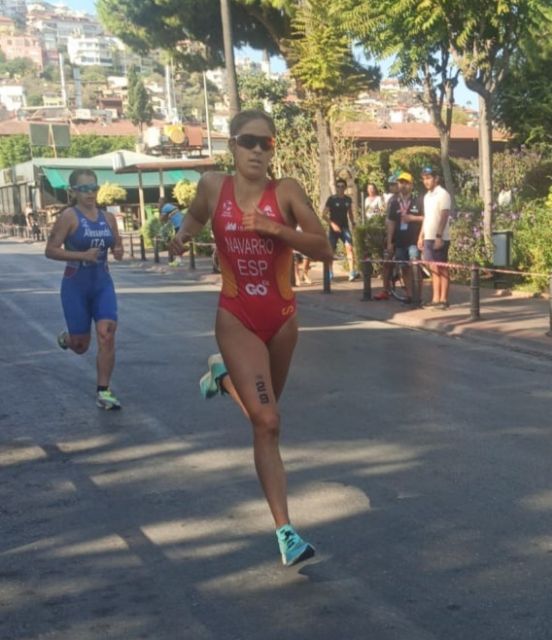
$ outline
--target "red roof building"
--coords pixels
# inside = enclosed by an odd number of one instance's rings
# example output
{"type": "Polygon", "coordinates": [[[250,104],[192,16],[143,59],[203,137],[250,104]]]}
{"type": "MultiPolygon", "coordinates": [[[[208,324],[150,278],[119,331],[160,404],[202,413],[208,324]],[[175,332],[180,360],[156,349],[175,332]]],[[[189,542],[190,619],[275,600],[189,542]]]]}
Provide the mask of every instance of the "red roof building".
{"type": "MultiPolygon", "coordinates": [[[[341,131],[343,136],[354,139],[355,143],[359,144],[363,143],[373,151],[387,149],[394,150],[411,146],[430,146],[438,148],[440,143],[438,131],[433,124],[417,123],[400,123],[383,125],[375,122],[357,122],[347,122],[342,126],[341,131]]],[[[450,155],[460,157],[478,157],[478,147],[479,131],[477,127],[455,124],[451,130],[450,155]]],[[[494,130],[492,140],[494,151],[502,150],[509,140],[508,134],[494,130]]]]}

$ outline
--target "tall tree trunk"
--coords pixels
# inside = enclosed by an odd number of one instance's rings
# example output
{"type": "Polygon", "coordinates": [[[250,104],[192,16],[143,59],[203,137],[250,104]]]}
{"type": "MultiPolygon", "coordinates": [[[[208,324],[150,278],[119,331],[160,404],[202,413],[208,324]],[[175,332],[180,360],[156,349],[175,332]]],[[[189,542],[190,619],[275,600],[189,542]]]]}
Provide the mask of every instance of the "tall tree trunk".
{"type": "Polygon", "coordinates": [[[451,208],[455,210],[455,191],[449,155],[450,151],[450,142],[454,101],[454,90],[457,83],[457,78],[447,76],[448,60],[448,53],[445,53],[445,60],[443,64],[443,79],[437,90],[433,84],[433,74],[428,63],[424,70],[424,89],[422,101],[429,111],[432,122],[438,131],[440,142],[440,155],[445,187],[451,198],[451,208]]]}
{"type": "Polygon", "coordinates": [[[491,106],[491,98],[489,94],[480,101],[480,120],[481,136],[480,159],[481,171],[483,182],[484,224],[484,235],[486,243],[490,245],[492,238],[492,203],[493,199],[492,194],[492,129],[491,106]]]}
{"type": "Polygon", "coordinates": [[[484,188],[483,165],[481,154],[481,152],[483,145],[482,138],[483,140],[483,129],[481,115],[485,109],[483,97],[480,95],[478,95],[478,110],[479,114],[478,127],[478,149],[479,163],[478,170],[479,176],[479,196],[482,202],[484,199],[484,188]]]}
{"type": "Polygon", "coordinates": [[[444,180],[446,189],[449,193],[451,198],[451,208],[453,211],[456,207],[455,200],[455,191],[449,154],[450,148],[450,131],[439,131],[440,143],[440,154],[444,180]]]}
{"type": "Polygon", "coordinates": [[[329,124],[322,110],[318,108],[315,114],[319,151],[320,208],[322,212],[328,197],[332,194],[333,174],[333,158],[331,136],[329,124]]]}
{"type": "Polygon", "coordinates": [[[224,47],[225,60],[228,91],[230,105],[230,119],[240,111],[239,97],[233,47],[232,24],[229,0],[220,0],[224,47]]]}

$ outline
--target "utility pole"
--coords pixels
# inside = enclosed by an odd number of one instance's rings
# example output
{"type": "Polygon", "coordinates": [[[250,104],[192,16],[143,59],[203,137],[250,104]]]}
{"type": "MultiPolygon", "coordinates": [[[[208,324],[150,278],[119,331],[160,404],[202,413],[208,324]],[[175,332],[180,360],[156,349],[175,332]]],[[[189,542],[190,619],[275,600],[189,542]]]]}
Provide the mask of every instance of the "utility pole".
{"type": "Polygon", "coordinates": [[[229,0],[220,0],[222,25],[224,46],[224,51],[229,99],[230,105],[230,119],[240,111],[239,95],[237,85],[237,79],[233,47],[232,24],[229,0]]]}
{"type": "Polygon", "coordinates": [[[59,62],[60,74],[61,92],[62,104],[64,108],[67,108],[67,95],[65,79],[64,66],[64,60],[63,53],[59,53],[59,62]]]}

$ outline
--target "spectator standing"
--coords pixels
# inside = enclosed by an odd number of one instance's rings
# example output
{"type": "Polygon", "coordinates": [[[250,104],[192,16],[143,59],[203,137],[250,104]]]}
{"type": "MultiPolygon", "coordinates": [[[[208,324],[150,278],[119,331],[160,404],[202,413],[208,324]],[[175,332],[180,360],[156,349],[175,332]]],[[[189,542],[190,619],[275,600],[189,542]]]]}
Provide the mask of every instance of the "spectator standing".
{"type": "Polygon", "coordinates": [[[442,264],[430,264],[432,284],[432,299],[429,305],[445,309],[449,307],[448,297],[449,293],[449,268],[441,263],[447,262],[450,243],[449,218],[450,214],[451,200],[449,193],[439,184],[440,177],[437,171],[432,167],[425,167],[422,171],[422,179],[424,186],[427,191],[424,197],[424,213],[422,229],[419,237],[418,248],[423,251],[424,260],[433,263],[440,263],[442,264]]]}
{"type": "Polygon", "coordinates": [[[364,208],[365,218],[368,219],[376,215],[383,214],[385,211],[385,205],[383,197],[379,192],[379,191],[374,183],[369,183],[367,186],[367,195],[364,202],[364,208]]]}
{"type": "Polygon", "coordinates": [[[384,203],[386,207],[387,207],[392,198],[396,196],[398,192],[397,174],[394,173],[389,176],[388,181],[388,186],[387,190],[383,195],[384,203]]]}
{"type": "MultiPolygon", "coordinates": [[[[412,269],[408,262],[419,258],[418,241],[423,221],[423,213],[420,209],[418,200],[413,193],[413,176],[407,172],[403,172],[398,175],[398,195],[389,202],[387,234],[387,251],[389,255],[393,255],[395,260],[403,262],[401,266],[407,295],[407,302],[411,302],[413,298],[413,288],[412,269]]],[[[422,291],[418,291],[418,300],[422,291]]]]}
{"type": "MultiPolygon", "coordinates": [[[[352,228],[355,225],[352,210],[352,199],[347,195],[345,195],[346,185],[346,181],[339,177],[336,183],[336,194],[329,197],[326,202],[322,215],[329,222],[329,239],[334,255],[339,239],[344,244],[349,267],[349,282],[354,280],[360,276],[355,268],[354,254],[351,231],[349,225],[349,221],[352,228]]],[[[330,265],[330,274],[332,274],[332,270],[330,265]]]]}
{"type": "MultiPolygon", "coordinates": [[[[160,208],[160,219],[163,224],[169,223],[173,226],[175,235],[181,227],[184,217],[184,215],[181,211],[178,206],[172,203],[164,203],[160,208]]],[[[178,266],[182,263],[180,257],[175,258],[169,247],[169,264],[172,266],[178,266]]]]}

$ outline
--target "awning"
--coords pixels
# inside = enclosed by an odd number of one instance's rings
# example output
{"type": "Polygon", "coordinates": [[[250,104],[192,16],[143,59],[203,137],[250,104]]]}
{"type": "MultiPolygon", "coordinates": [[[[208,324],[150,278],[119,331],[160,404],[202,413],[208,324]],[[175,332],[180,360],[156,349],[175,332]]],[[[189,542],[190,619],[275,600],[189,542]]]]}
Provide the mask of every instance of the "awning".
{"type": "MultiPolygon", "coordinates": [[[[138,173],[115,174],[111,169],[93,169],[98,178],[98,183],[101,185],[107,182],[119,185],[124,188],[129,189],[137,189],[139,185],[138,173]]],[[[42,167],[42,171],[53,189],[67,189],[69,184],[69,177],[74,168],[67,168],[42,167]]],[[[197,183],[200,177],[200,173],[193,170],[181,170],[176,169],[163,171],[163,182],[164,186],[174,185],[181,180],[187,180],[193,183],[197,183]]],[[[142,175],[142,184],[144,188],[158,188],[160,184],[159,176],[159,172],[144,172],[142,175]]]]}

